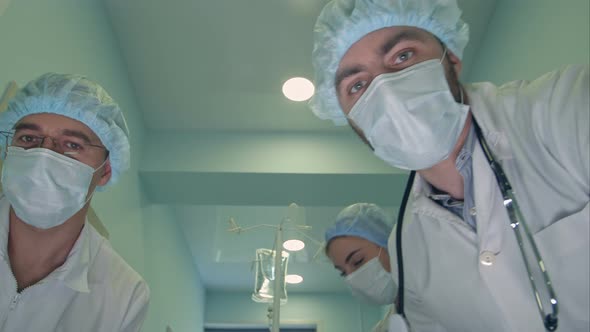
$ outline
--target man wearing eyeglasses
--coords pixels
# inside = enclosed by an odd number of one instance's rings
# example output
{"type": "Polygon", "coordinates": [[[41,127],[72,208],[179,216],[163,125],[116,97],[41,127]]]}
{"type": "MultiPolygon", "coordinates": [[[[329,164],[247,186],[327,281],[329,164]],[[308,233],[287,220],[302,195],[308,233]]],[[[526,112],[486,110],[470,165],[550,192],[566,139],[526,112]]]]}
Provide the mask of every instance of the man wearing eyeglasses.
{"type": "Polygon", "coordinates": [[[314,31],[315,42],[312,58],[316,73],[316,92],[310,104],[314,114],[339,124],[349,124],[370,147],[377,157],[394,167],[411,171],[398,223],[388,242],[391,272],[399,293],[386,296],[391,301],[397,294],[399,313],[404,313],[413,332],[449,331],[484,332],[585,331],[590,330],[590,250],[589,246],[590,218],[589,73],[587,65],[572,65],[547,74],[532,82],[516,81],[499,87],[489,83],[461,85],[458,76],[462,68],[462,54],[468,40],[468,29],[455,0],[332,0],[325,6],[316,23],[314,31]]]}
{"type": "Polygon", "coordinates": [[[115,182],[129,165],[130,151],[127,127],[121,110],[101,86],[81,76],[48,73],[26,85],[9,104],[8,109],[0,115],[0,129],[4,161],[1,180],[4,194],[0,198],[0,330],[4,332],[29,331],[139,331],[144,320],[149,299],[149,290],[145,282],[111,247],[85,219],[94,192],[115,182]]]}

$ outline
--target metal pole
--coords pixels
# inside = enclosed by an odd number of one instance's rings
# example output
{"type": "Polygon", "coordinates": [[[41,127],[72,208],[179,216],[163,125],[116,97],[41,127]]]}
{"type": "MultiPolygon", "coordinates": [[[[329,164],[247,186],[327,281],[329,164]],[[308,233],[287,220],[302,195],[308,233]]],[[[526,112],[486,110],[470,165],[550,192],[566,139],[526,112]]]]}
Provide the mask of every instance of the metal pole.
{"type": "Polygon", "coordinates": [[[273,294],[273,311],[272,328],[271,332],[280,332],[280,307],[281,293],[282,275],[282,222],[277,229],[276,237],[275,250],[275,280],[273,294]]]}

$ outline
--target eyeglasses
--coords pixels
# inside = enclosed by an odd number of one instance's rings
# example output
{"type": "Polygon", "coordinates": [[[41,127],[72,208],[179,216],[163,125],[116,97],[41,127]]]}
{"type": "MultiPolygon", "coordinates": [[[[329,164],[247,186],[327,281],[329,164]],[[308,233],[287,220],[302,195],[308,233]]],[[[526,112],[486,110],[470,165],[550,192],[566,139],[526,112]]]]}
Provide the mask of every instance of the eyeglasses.
{"type": "Polygon", "coordinates": [[[42,147],[46,139],[49,138],[52,142],[55,148],[55,151],[70,157],[74,158],[74,156],[88,156],[92,154],[94,149],[104,149],[108,155],[108,150],[103,146],[89,143],[80,137],[66,135],[57,137],[33,135],[29,133],[22,133],[11,131],[0,131],[0,134],[6,138],[6,147],[10,146],[19,147],[25,149],[37,148],[42,147]]]}

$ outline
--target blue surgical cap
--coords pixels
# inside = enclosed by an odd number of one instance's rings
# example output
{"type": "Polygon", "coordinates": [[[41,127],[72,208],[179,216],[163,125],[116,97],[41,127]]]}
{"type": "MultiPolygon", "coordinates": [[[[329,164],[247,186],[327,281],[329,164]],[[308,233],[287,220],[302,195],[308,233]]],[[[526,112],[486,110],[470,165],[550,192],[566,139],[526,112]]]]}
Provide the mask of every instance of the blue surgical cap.
{"type": "Polygon", "coordinates": [[[461,58],[469,37],[469,27],[460,17],[462,11],[457,7],[456,0],[333,0],[324,7],[317,20],[314,30],[314,47],[312,55],[312,60],[315,71],[315,80],[316,92],[309,104],[315,115],[322,119],[330,119],[337,125],[346,125],[346,119],[339,104],[336,93],[335,80],[336,71],[342,58],[351,46],[369,33],[383,28],[395,26],[410,26],[423,29],[431,33],[439,39],[457,56],[461,58]]]}
{"type": "Polygon", "coordinates": [[[385,213],[381,208],[374,204],[368,203],[356,203],[345,208],[337,215],[335,224],[326,230],[325,235],[325,241],[327,245],[334,238],[342,236],[354,236],[363,238],[376,244],[383,248],[387,248],[388,237],[393,229],[385,213]]]}
{"type": "MultiPolygon", "coordinates": [[[[111,178],[107,184],[115,183],[122,172],[129,168],[130,160],[130,148],[128,136],[128,129],[122,112],[119,107],[101,86],[80,75],[47,73],[32,81],[22,88],[10,102],[6,111],[0,114],[0,131],[12,131],[17,122],[24,117],[32,114],[51,113],[65,116],[81,122],[90,128],[98,137],[109,152],[109,158],[112,170],[111,178]]],[[[0,135],[0,141],[5,147],[7,138],[0,135]]]]}

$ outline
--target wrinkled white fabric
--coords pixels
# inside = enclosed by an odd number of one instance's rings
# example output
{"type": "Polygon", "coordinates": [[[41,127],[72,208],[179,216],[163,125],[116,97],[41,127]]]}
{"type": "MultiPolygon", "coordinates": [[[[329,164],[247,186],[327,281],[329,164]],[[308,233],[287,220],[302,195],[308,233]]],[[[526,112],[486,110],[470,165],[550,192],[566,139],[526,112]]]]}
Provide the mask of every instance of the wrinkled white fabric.
{"type": "Polygon", "coordinates": [[[455,146],[465,124],[469,109],[467,105],[456,102],[449,88],[442,60],[434,59],[421,62],[398,72],[381,74],[372,81],[367,90],[355,104],[347,117],[362,131],[374,150],[375,155],[393,167],[409,170],[420,170],[429,168],[447,158],[455,146]]]}
{"type": "Polygon", "coordinates": [[[78,332],[82,331],[105,332],[136,332],[140,330],[147,311],[149,299],[149,289],[144,281],[112,248],[108,242],[87,222],[65,263],[41,281],[17,294],[17,285],[9,264],[7,250],[9,202],[2,196],[0,200],[0,331],[5,332],[41,331],[78,332]]]}
{"type": "MultiPolygon", "coordinates": [[[[549,73],[532,82],[518,81],[497,87],[489,83],[479,83],[467,87],[472,114],[481,127],[483,134],[495,157],[502,165],[515,191],[517,200],[538,247],[554,287],[559,305],[559,331],[590,331],[590,238],[590,221],[589,208],[590,186],[589,81],[588,66],[569,66],[564,69],[549,73]]],[[[472,157],[477,233],[457,216],[428,198],[431,187],[418,176],[415,182],[403,225],[403,246],[405,281],[405,310],[411,331],[475,331],[498,332],[545,331],[528,277],[496,180],[480,147],[477,143],[472,157]],[[492,255],[495,261],[490,266],[479,263],[481,254],[492,255]]],[[[389,240],[392,274],[397,285],[396,242],[394,230],[389,240]]]]}
{"type": "Polygon", "coordinates": [[[19,218],[26,223],[37,228],[48,229],[62,224],[80,210],[88,201],[88,192],[95,170],[90,166],[49,149],[41,148],[24,149],[19,147],[8,146],[7,155],[2,168],[2,185],[4,193],[19,218]]]}

